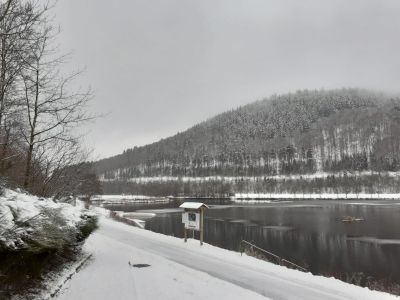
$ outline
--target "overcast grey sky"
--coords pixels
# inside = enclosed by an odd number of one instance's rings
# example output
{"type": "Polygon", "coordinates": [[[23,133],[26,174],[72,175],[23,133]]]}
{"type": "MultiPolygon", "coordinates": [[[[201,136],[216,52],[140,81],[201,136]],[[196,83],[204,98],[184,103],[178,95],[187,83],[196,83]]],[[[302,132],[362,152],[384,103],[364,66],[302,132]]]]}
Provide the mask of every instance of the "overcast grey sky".
{"type": "Polygon", "coordinates": [[[183,130],[218,113],[273,94],[308,88],[364,87],[395,92],[400,91],[400,0],[183,0],[60,0],[55,11],[62,30],[59,40],[65,50],[74,50],[73,66],[87,66],[87,72],[80,82],[84,85],[90,84],[95,92],[93,108],[97,113],[110,113],[89,127],[88,143],[95,149],[96,158],[117,154],[128,148],[153,142],[183,130]]]}

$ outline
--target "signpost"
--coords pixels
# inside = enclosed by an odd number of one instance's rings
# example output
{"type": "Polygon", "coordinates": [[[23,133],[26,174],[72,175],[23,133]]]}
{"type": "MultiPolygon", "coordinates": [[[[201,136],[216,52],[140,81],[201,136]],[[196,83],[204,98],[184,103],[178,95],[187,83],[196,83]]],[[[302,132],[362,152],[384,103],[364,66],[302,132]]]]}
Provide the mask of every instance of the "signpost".
{"type": "Polygon", "coordinates": [[[187,242],[187,231],[192,229],[194,237],[194,231],[200,231],[200,245],[204,244],[203,243],[204,235],[204,214],[205,210],[209,208],[206,204],[197,202],[186,202],[179,206],[184,209],[182,216],[182,222],[184,225],[184,241],[187,242]]]}

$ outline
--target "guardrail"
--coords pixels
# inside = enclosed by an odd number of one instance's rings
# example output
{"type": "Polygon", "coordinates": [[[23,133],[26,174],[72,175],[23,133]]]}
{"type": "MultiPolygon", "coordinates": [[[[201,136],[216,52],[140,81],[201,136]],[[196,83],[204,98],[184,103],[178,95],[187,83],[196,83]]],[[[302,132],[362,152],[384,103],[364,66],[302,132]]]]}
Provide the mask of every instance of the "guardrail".
{"type": "Polygon", "coordinates": [[[274,263],[281,265],[290,267],[304,272],[308,272],[308,270],[303,267],[298,265],[275,254],[259,247],[243,239],[240,243],[240,251],[241,255],[245,252],[246,248],[241,245],[245,244],[251,247],[250,249],[254,251],[254,249],[256,249],[261,252],[272,258],[274,263]]]}

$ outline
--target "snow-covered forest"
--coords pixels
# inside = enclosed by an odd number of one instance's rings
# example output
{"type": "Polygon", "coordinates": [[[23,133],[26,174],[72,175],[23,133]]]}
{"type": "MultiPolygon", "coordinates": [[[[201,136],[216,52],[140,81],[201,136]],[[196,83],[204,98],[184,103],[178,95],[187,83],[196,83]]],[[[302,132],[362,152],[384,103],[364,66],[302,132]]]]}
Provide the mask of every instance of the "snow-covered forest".
{"type": "MultiPolygon", "coordinates": [[[[224,193],[257,191],[268,192],[283,192],[322,191],[344,190],[350,176],[354,182],[348,186],[353,191],[371,188],[370,182],[379,178],[380,185],[373,185],[377,192],[397,190],[397,181],[384,173],[400,170],[399,143],[398,135],[400,128],[400,98],[366,90],[356,89],[339,89],[335,90],[299,91],[295,93],[275,96],[226,112],[193,127],[186,131],[147,146],[130,149],[120,155],[99,161],[95,167],[106,191],[113,193],[154,190],[157,180],[150,180],[153,187],[146,189],[150,182],[143,183],[140,178],[174,177],[178,183],[180,192],[198,194],[199,188],[189,188],[182,178],[189,177],[219,177],[212,186],[220,185],[219,190],[224,193]],[[307,175],[324,173],[329,175],[304,178],[297,176],[298,180],[291,180],[293,175],[307,175]],[[287,176],[286,180],[278,179],[287,176]],[[357,176],[363,173],[370,174],[357,176]],[[258,178],[252,180],[245,178],[258,178]]],[[[210,180],[202,180],[206,183],[201,189],[206,190],[210,188],[210,180]]],[[[160,181],[158,190],[163,190],[164,183],[160,181]]],[[[168,190],[172,195],[176,187],[168,190]]],[[[191,185],[199,185],[202,179],[191,185]]]]}

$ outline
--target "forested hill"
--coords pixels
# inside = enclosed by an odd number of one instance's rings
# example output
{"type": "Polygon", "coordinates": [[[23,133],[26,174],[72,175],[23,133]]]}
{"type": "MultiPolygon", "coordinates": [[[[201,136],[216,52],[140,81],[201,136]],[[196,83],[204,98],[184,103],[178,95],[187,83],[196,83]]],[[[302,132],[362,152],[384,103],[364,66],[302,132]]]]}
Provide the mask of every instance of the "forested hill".
{"type": "Polygon", "coordinates": [[[374,170],[378,171],[387,170],[392,171],[400,169],[400,99],[371,91],[356,89],[340,89],[336,90],[302,91],[294,93],[274,96],[221,114],[176,135],[146,146],[130,149],[117,156],[101,160],[96,163],[97,172],[103,180],[123,180],[139,177],[174,176],[174,177],[187,176],[198,177],[219,175],[224,176],[259,176],[293,174],[306,174],[324,171],[329,172],[374,170]]]}

